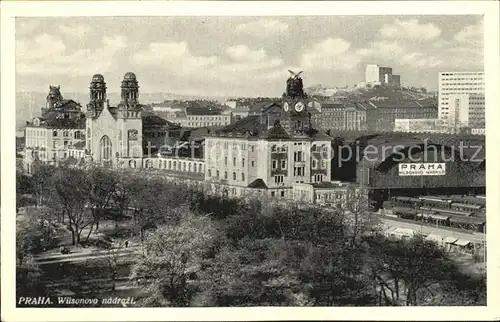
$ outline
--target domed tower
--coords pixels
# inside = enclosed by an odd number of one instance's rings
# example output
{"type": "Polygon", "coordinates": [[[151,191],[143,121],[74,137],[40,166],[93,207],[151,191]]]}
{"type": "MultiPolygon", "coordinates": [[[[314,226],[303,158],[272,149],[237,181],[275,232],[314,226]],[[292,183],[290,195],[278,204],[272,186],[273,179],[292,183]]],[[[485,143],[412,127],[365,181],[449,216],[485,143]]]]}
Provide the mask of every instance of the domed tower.
{"type": "Polygon", "coordinates": [[[134,105],[138,103],[139,88],[135,73],[127,72],[124,76],[121,86],[121,102],[128,105],[134,105]]]}
{"type": "Polygon", "coordinates": [[[95,101],[104,102],[106,99],[106,83],[105,83],[103,75],[99,74],[97,74],[92,77],[92,80],[90,84],[90,99],[91,101],[95,101]]]}
{"type": "Polygon", "coordinates": [[[139,88],[135,73],[127,72],[124,76],[121,86],[121,101],[118,105],[117,124],[119,132],[118,136],[120,141],[121,148],[120,157],[125,156],[131,158],[142,158],[143,153],[142,142],[142,108],[138,101],[139,88]]]}

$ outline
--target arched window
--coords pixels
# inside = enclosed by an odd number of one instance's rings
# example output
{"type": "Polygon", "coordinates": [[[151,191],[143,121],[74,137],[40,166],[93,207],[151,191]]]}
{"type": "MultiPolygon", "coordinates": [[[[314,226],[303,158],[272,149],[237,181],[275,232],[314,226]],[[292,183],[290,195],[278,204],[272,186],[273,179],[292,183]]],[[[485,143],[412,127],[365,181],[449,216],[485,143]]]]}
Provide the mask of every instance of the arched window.
{"type": "Polygon", "coordinates": [[[68,131],[64,131],[63,134],[64,137],[67,137],[68,135],[68,131]]]}
{"type": "Polygon", "coordinates": [[[219,178],[219,170],[217,170],[216,173],[216,178],[219,178]]]}
{"type": "Polygon", "coordinates": [[[57,130],[54,130],[53,132],[53,136],[56,137],[58,136],[58,134],[57,130]]]}
{"type": "Polygon", "coordinates": [[[188,171],[191,172],[191,163],[189,163],[188,166],[188,171]]]}
{"type": "MultiPolygon", "coordinates": [[[[168,169],[171,169],[172,167],[172,162],[170,159],[168,162],[168,169]]],[[[175,168],[175,163],[174,166],[175,168]]]]}
{"type": "Polygon", "coordinates": [[[146,160],[146,168],[152,168],[153,166],[152,160],[146,160]]]}
{"type": "Polygon", "coordinates": [[[243,172],[241,175],[241,180],[244,181],[245,181],[245,175],[243,172]]]}
{"type": "Polygon", "coordinates": [[[159,168],[162,168],[163,162],[161,159],[159,162],[159,168]]]}
{"type": "Polygon", "coordinates": [[[236,180],[236,172],[233,172],[233,180],[236,180]]]}
{"type": "Polygon", "coordinates": [[[211,171],[209,168],[208,173],[208,177],[211,177],[211,171]]]}
{"type": "Polygon", "coordinates": [[[112,155],[112,145],[111,141],[107,135],[104,135],[101,139],[99,144],[100,148],[100,160],[103,161],[111,161],[112,155]]]}
{"type": "Polygon", "coordinates": [[[197,164],[195,164],[197,163],[193,164],[193,172],[197,172],[197,164]]]}
{"type": "Polygon", "coordinates": [[[228,174],[226,170],[224,173],[224,179],[228,180],[226,179],[228,179],[228,174]]]}
{"type": "Polygon", "coordinates": [[[135,160],[130,160],[129,163],[129,167],[131,168],[135,168],[136,166],[135,160]]]}

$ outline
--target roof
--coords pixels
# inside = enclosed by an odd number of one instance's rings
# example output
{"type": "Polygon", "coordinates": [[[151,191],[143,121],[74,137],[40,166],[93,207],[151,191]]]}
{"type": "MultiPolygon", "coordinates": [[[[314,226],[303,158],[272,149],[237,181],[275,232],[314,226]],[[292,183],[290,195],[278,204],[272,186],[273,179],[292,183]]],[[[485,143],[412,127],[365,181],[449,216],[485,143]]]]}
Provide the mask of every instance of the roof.
{"type": "Polygon", "coordinates": [[[148,127],[159,127],[170,128],[174,129],[175,128],[179,128],[181,127],[171,122],[152,112],[148,111],[143,111],[142,114],[142,120],[143,126],[148,127]]]}
{"type": "Polygon", "coordinates": [[[320,102],[321,106],[321,109],[325,109],[340,108],[344,108],[346,104],[334,102],[320,102]]]}
{"type": "Polygon", "coordinates": [[[291,138],[291,137],[282,126],[279,123],[274,126],[266,131],[267,132],[262,133],[261,138],[272,140],[286,140],[291,138]]]}
{"type": "Polygon", "coordinates": [[[186,107],[186,109],[185,110],[187,115],[219,115],[221,114],[221,110],[219,109],[215,109],[199,107],[186,107]]]}
{"type": "Polygon", "coordinates": [[[248,185],[248,188],[261,188],[266,189],[268,188],[264,181],[260,178],[258,178],[248,185]]]}
{"type": "Polygon", "coordinates": [[[40,126],[50,128],[85,128],[85,116],[82,112],[77,118],[65,118],[60,116],[64,116],[62,113],[54,110],[51,110],[38,119],[41,121],[40,126]]]}

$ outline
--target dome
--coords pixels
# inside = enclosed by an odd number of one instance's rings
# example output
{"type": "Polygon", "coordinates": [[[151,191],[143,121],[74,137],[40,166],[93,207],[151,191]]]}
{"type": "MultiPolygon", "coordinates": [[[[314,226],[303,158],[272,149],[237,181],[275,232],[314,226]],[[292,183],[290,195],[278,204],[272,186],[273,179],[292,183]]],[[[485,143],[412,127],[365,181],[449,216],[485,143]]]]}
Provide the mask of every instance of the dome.
{"type": "Polygon", "coordinates": [[[92,78],[92,82],[104,82],[104,78],[103,75],[99,74],[95,74],[92,78]]]}
{"type": "Polygon", "coordinates": [[[124,76],[124,80],[131,80],[135,81],[136,80],[136,76],[135,74],[131,72],[127,72],[124,76]]]}

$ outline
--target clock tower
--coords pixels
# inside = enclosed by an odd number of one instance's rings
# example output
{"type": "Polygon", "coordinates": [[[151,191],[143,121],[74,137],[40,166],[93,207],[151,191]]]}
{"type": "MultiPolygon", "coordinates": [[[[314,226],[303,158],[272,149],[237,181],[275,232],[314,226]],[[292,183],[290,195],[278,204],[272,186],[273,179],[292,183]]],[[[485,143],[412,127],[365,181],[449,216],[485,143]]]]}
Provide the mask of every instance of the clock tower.
{"type": "Polygon", "coordinates": [[[282,101],[283,111],[283,120],[280,122],[285,129],[291,133],[301,133],[309,131],[311,128],[311,114],[307,111],[307,107],[309,100],[303,90],[303,82],[300,76],[301,72],[296,74],[290,70],[291,75],[286,82],[286,91],[283,95],[282,101]]]}

